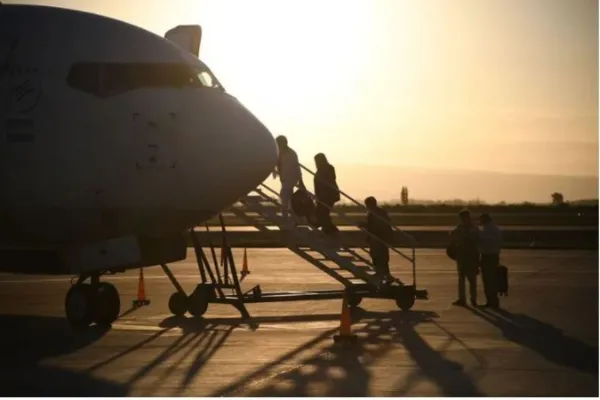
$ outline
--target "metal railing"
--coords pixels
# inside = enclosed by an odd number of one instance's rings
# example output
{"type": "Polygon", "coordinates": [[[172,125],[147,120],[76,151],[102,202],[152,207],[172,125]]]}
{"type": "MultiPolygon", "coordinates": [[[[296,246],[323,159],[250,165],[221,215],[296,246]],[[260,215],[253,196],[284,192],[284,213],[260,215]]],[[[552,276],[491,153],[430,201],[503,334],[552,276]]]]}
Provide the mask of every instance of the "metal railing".
{"type": "MultiPolygon", "coordinates": [[[[343,249],[348,252],[352,255],[357,259],[369,265],[372,265],[367,259],[346,246],[342,246],[343,249]]],[[[264,199],[268,201],[275,206],[280,207],[281,203],[258,190],[256,190],[264,199]]],[[[279,197],[278,193],[273,189],[264,183],[260,185],[268,191],[278,197],[279,197]]],[[[367,249],[361,248],[360,249],[368,253],[367,249]]],[[[351,222],[344,219],[342,218],[345,222],[351,222]]],[[[312,195],[308,190],[307,192],[312,195]]]]}
{"type": "MultiPolygon", "coordinates": [[[[375,238],[387,246],[401,255],[405,256],[408,260],[412,261],[415,257],[408,257],[401,252],[396,250],[395,247],[367,231],[359,225],[353,223],[349,220],[343,217],[343,213],[341,213],[333,207],[330,207],[317,199],[317,197],[305,188],[305,189],[317,202],[326,206],[333,212],[340,216],[343,220],[348,222],[359,228],[362,231],[375,238]]],[[[415,248],[416,242],[413,236],[398,228],[389,221],[382,217],[376,214],[372,214],[377,218],[384,223],[394,231],[398,232],[408,240],[413,252],[415,248]]],[[[321,180],[322,183],[337,191],[342,196],[362,209],[366,212],[368,212],[367,207],[343,191],[338,187],[332,185],[328,182],[321,180]]],[[[301,168],[317,179],[319,179],[313,171],[301,164],[300,163],[301,168]]]]}
{"type": "MultiPolygon", "coordinates": [[[[316,195],[309,191],[305,185],[304,189],[311,198],[318,203],[326,207],[338,216],[340,220],[356,227],[370,238],[374,239],[383,244],[392,251],[408,261],[412,263],[412,268],[413,282],[416,288],[416,241],[413,236],[398,228],[390,221],[376,214],[372,214],[378,219],[383,222],[394,231],[397,232],[407,239],[409,245],[407,247],[412,251],[410,256],[401,251],[395,246],[381,238],[373,234],[360,225],[355,223],[346,217],[342,213],[319,200],[316,195]]],[[[357,206],[363,209],[367,212],[367,207],[343,191],[327,182],[321,180],[322,183],[337,191],[342,196],[357,206]]],[[[279,193],[278,193],[263,182],[260,186],[266,189],[279,198],[279,193]]],[[[301,164],[300,167],[305,171],[317,179],[319,179],[313,171],[301,164]]],[[[361,250],[366,251],[366,249],[361,250]]]]}

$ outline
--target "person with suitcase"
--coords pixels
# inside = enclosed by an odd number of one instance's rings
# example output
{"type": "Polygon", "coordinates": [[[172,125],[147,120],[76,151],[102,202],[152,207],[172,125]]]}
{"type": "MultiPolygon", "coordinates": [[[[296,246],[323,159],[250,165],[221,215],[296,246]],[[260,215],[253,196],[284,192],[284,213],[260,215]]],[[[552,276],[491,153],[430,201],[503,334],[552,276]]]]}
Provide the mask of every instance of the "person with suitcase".
{"type": "Polygon", "coordinates": [[[505,286],[503,281],[507,278],[499,266],[499,259],[502,243],[502,233],[489,214],[484,213],[480,215],[479,222],[482,227],[479,246],[481,257],[480,262],[483,284],[487,302],[483,307],[495,308],[499,308],[499,303],[498,292],[505,286]]]}

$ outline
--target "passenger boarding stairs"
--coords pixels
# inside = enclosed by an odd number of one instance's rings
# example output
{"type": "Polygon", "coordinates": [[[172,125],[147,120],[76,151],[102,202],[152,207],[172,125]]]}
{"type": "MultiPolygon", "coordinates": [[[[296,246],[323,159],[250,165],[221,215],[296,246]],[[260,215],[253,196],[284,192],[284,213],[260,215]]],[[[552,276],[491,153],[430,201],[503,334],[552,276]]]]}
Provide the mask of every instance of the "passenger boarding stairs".
{"type": "MultiPolygon", "coordinates": [[[[392,251],[411,263],[413,284],[406,284],[397,279],[386,281],[375,274],[375,269],[368,257],[361,254],[368,253],[365,249],[354,249],[332,240],[313,227],[309,226],[288,228],[286,222],[280,213],[281,207],[278,194],[265,184],[261,184],[258,188],[240,200],[241,207],[234,207],[229,211],[260,231],[270,231],[277,229],[282,231],[282,244],[299,256],[344,285],[344,289],[282,292],[263,292],[258,284],[246,292],[242,290],[241,282],[248,270],[243,270],[239,279],[232,252],[227,239],[227,232],[222,213],[219,215],[222,237],[222,270],[218,263],[209,227],[206,223],[210,251],[213,261],[212,265],[204,251],[202,242],[196,231],[191,229],[191,236],[196,254],[201,281],[189,296],[165,264],[160,264],[176,290],[169,299],[169,309],[175,316],[180,316],[188,312],[195,316],[202,316],[207,310],[209,304],[228,304],[237,308],[244,319],[251,318],[245,305],[251,303],[315,300],[347,299],[349,307],[357,307],[363,297],[395,300],[398,307],[403,310],[410,310],[416,299],[428,299],[427,290],[416,290],[416,277],[415,242],[411,236],[391,225],[392,229],[406,240],[412,250],[412,255],[408,256],[393,246],[370,234],[360,226],[358,227],[373,240],[378,240],[386,245],[392,251]],[[226,289],[231,289],[231,294],[224,293],[226,289]]],[[[340,195],[360,207],[365,207],[340,190],[340,195]]],[[[333,209],[332,213],[349,222],[341,211],[333,209]]],[[[312,193],[308,192],[314,201],[318,201],[312,193]]],[[[314,175],[309,169],[301,168],[314,175]]]]}
{"type": "MultiPolygon", "coordinates": [[[[239,201],[243,207],[232,207],[229,211],[249,225],[261,231],[281,230],[283,243],[287,248],[319,269],[347,287],[367,286],[380,290],[391,284],[406,285],[396,278],[393,282],[385,282],[381,277],[376,275],[375,269],[369,257],[362,254],[369,254],[365,248],[353,249],[328,237],[317,229],[309,225],[289,227],[289,223],[281,214],[281,206],[278,193],[264,183],[239,201]]],[[[416,275],[415,242],[413,237],[391,225],[392,229],[404,237],[412,251],[410,256],[405,254],[393,246],[372,235],[360,226],[356,226],[373,240],[377,240],[383,243],[392,251],[411,264],[413,282],[412,286],[416,289],[416,275]]],[[[364,206],[340,190],[340,195],[366,211],[364,206]]],[[[338,215],[340,219],[350,222],[341,211],[331,208],[332,215],[338,215]]],[[[307,189],[308,194],[317,202],[316,197],[307,189]]],[[[302,166],[305,171],[314,176],[313,172],[302,166]]],[[[290,215],[290,221],[294,218],[290,215]]]]}

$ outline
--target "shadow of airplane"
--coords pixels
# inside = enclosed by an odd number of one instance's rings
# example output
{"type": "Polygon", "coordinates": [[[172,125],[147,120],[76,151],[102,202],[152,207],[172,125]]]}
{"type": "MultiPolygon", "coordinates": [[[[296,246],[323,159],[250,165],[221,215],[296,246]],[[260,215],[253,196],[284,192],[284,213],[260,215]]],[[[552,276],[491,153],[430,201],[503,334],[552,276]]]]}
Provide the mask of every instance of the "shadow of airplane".
{"type": "Polygon", "coordinates": [[[29,397],[48,396],[74,397],[93,396],[125,396],[129,393],[126,386],[96,378],[86,372],[72,371],[62,368],[42,364],[42,361],[77,351],[99,340],[108,330],[93,325],[88,331],[74,332],[64,318],[21,315],[0,315],[0,341],[2,345],[2,353],[0,359],[0,396],[25,396],[29,397]]]}

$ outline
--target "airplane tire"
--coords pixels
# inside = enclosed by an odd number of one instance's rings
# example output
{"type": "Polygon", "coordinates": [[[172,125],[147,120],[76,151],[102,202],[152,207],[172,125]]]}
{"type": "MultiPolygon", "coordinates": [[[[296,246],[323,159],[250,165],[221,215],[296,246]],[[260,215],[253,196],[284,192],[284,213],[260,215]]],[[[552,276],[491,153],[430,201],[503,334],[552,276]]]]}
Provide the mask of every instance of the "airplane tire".
{"type": "Polygon", "coordinates": [[[110,326],[113,322],[117,320],[120,312],[120,296],[116,288],[113,284],[106,282],[100,282],[97,287],[95,295],[95,309],[94,322],[100,325],[106,326],[110,326]]]}
{"type": "Polygon", "coordinates": [[[200,291],[196,291],[190,297],[188,306],[189,306],[189,313],[195,317],[200,317],[205,314],[207,310],[209,305],[207,296],[205,292],[200,291]]]}
{"type": "Polygon", "coordinates": [[[79,329],[82,328],[86,328],[93,322],[94,306],[94,294],[91,285],[87,284],[77,284],[72,286],[67,293],[65,301],[65,306],[66,318],[73,328],[79,329]]]}
{"type": "Polygon", "coordinates": [[[168,305],[170,310],[173,315],[180,317],[184,315],[188,310],[188,298],[184,294],[179,292],[175,292],[170,296],[168,305]]]}
{"type": "Polygon", "coordinates": [[[414,291],[404,288],[402,288],[397,291],[395,298],[396,304],[402,311],[409,311],[413,306],[415,302],[415,296],[414,291]]]}

